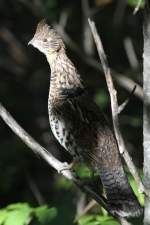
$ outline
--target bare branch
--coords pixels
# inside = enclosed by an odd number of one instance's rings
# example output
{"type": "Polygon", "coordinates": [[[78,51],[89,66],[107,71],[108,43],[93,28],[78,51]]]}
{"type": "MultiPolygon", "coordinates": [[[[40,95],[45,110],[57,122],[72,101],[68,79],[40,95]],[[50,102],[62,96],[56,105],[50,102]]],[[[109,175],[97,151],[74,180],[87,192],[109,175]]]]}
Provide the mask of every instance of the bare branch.
{"type": "Polygon", "coordinates": [[[140,7],[142,3],[142,0],[138,0],[138,2],[135,8],[133,13],[134,15],[138,12],[140,7]]]}
{"type": "Polygon", "coordinates": [[[0,39],[1,39],[7,44],[9,51],[9,52],[11,56],[15,61],[16,62],[20,65],[22,66],[24,65],[28,65],[28,58],[26,52],[26,50],[22,44],[10,30],[6,28],[2,27],[0,30],[0,39]]]}
{"type": "Polygon", "coordinates": [[[57,159],[49,152],[31,137],[15,120],[8,111],[4,108],[2,104],[0,102],[0,116],[4,121],[19,138],[35,153],[39,155],[51,166],[59,173],[60,173],[68,179],[73,181],[80,189],[89,194],[90,197],[94,199],[103,207],[109,212],[111,212],[110,211],[107,205],[107,201],[104,197],[100,196],[100,194],[95,192],[90,185],[91,184],[86,184],[81,181],[78,177],[76,177],[73,171],[71,171],[70,167],[67,162],[63,163],[61,162],[57,159]]]}
{"type": "Polygon", "coordinates": [[[143,138],[144,156],[144,182],[145,186],[149,193],[148,192],[148,196],[145,197],[145,201],[144,220],[144,225],[149,225],[150,223],[150,1],[146,0],[145,2],[144,15],[143,34],[144,38],[144,42],[143,61],[143,85],[144,93],[143,112],[143,138]]]}
{"type": "Polygon", "coordinates": [[[120,114],[125,108],[129,102],[131,98],[132,97],[134,92],[135,92],[136,88],[136,85],[135,85],[132,91],[127,99],[119,106],[118,107],[118,114],[120,114]]]}
{"type": "Polygon", "coordinates": [[[134,93],[135,97],[136,96],[143,101],[143,89],[139,84],[134,82],[133,80],[126,76],[121,74],[115,74],[111,69],[112,73],[114,79],[115,77],[115,79],[120,86],[124,87],[127,91],[131,92],[133,88],[133,86],[137,85],[136,86],[136,89],[134,93]]]}
{"type": "Polygon", "coordinates": [[[82,39],[83,43],[84,51],[85,52],[87,56],[92,56],[94,53],[94,45],[93,38],[91,33],[90,28],[88,24],[88,18],[90,14],[91,9],[89,5],[89,0],[83,0],[81,1],[82,11],[82,16],[83,14],[82,22],[83,26],[82,24],[83,33],[82,31],[83,35],[83,41],[82,39]]]}
{"type": "MultiPolygon", "coordinates": [[[[98,61],[91,57],[84,55],[83,51],[81,49],[71,38],[59,24],[53,24],[54,28],[58,31],[66,44],[76,53],[77,53],[78,57],[83,60],[84,63],[98,71],[102,71],[102,68],[98,61]]],[[[115,80],[116,80],[119,85],[125,89],[130,92],[132,91],[134,85],[136,85],[136,89],[134,93],[136,97],[137,97],[142,100],[143,100],[143,91],[142,87],[131,79],[124,75],[117,72],[113,70],[110,71],[112,71],[112,75],[115,80]]]]}
{"type": "Polygon", "coordinates": [[[82,211],[79,215],[78,213],[74,221],[75,222],[77,222],[80,218],[86,214],[88,213],[86,212],[89,212],[97,203],[96,204],[95,200],[91,200],[82,210],[82,211]]]}
{"type": "Polygon", "coordinates": [[[39,155],[51,166],[59,173],[60,173],[68,179],[73,181],[82,191],[86,193],[105,209],[115,218],[123,225],[131,225],[125,219],[115,215],[112,215],[111,213],[111,209],[108,208],[107,201],[105,198],[98,193],[95,192],[89,184],[84,183],[77,177],[75,175],[71,170],[69,165],[67,163],[63,163],[61,162],[57,159],[49,152],[31,137],[15,120],[8,111],[4,108],[2,104],[0,102],[0,116],[4,121],[10,128],[26,145],[35,153],[39,155]]]}
{"type": "Polygon", "coordinates": [[[130,37],[126,37],[124,40],[124,49],[125,47],[126,54],[128,58],[128,60],[130,64],[131,68],[136,69],[138,66],[139,65],[138,60],[133,44],[132,39],[130,37]]]}
{"type": "Polygon", "coordinates": [[[39,155],[50,165],[60,173],[60,172],[67,178],[72,180],[74,177],[73,173],[70,172],[69,166],[67,163],[63,163],[58,160],[49,152],[33,139],[21,126],[17,123],[6,109],[0,103],[0,115],[1,117],[5,122],[13,131],[31,150],[35,153],[39,155]],[[67,169],[63,170],[65,166],[65,168],[67,169]]]}
{"type": "Polygon", "coordinates": [[[40,191],[38,186],[35,181],[27,171],[25,174],[27,176],[25,176],[28,183],[29,187],[30,188],[32,193],[36,200],[39,205],[47,204],[46,203],[46,202],[41,192],[40,191]]]}
{"type": "Polygon", "coordinates": [[[123,157],[128,167],[138,186],[140,192],[146,192],[146,191],[143,184],[141,179],[135,166],[125,146],[125,145],[120,129],[118,115],[118,106],[117,93],[115,88],[113,82],[109,66],[108,65],[107,59],[103,48],[102,43],[99,36],[94,22],[89,19],[89,24],[95,41],[97,48],[98,52],[101,62],[104,72],[110,96],[111,102],[112,116],[113,120],[113,124],[115,135],[117,140],[120,153],[123,157]]]}
{"type": "Polygon", "coordinates": [[[63,11],[62,12],[60,16],[59,23],[59,25],[64,29],[65,28],[67,23],[68,17],[69,16],[68,13],[67,14],[65,10],[63,11]]]}

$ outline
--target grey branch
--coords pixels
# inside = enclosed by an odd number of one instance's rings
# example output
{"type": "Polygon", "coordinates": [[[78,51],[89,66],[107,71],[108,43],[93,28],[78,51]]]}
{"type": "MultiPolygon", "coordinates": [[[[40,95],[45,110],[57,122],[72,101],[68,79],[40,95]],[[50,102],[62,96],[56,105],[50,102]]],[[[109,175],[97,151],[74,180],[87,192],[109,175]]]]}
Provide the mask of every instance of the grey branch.
{"type": "Polygon", "coordinates": [[[145,4],[144,33],[144,44],[143,63],[143,79],[144,97],[144,101],[143,120],[143,137],[144,143],[143,141],[144,151],[144,182],[145,186],[149,193],[148,194],[145,199],[145,204],[144,221],[144,225],[149,225],[150,223],[150,4],[149,0],[145,1],[146,5],[145,4]]]}
{"type": "Polygon", "coordinates": [[[133,13],[134,15],[138,12],[141,5],[142,4],[142,0],[138,0],[138,1],[133,13]]]}
{"type": "Polygon", "coordinates": [[[101,194],[94,192],[90,184],[86,184],[82,182],[79,178],[78,179],[72,170],[71,170],[69,165],[66,162],[64,163],[61,162],[57,159],[49,152],[31,137],[15,120],[11,115],[4,107],[0,102],[0,116],[4,121],[19,138],[36,154],[40,155],[43,159],[59,173],[60,173],[68,179],[73,181],[79,188],[88,194],[92,198],[96,201],[109,212],[109,208],[107,206],[106,199],[101,196],[99,195],[101,194]]]}
{"type": "MultiPolygon", "coordinates": [[[[86,193],[110,213],[110,209],[108,208],[106,200],[104,197],[100,196],[100,194],[95,192],[89,184],[84,183],[77,177],[75,175],[71,170],[69,165],[67,163],[63,163],[61,162],[57,159],[49,152],[31,137],[15,120],[11,115],[4,107],[0,102],[0,116],[4,121],[10,128],[26,145],[35,153],[39,155],[51,166],[59,173],[60,173],[68,179],[73,181],[80,189],[86,193]]],[[[129,225],[131,224],[126,221],[126,219],[119,217],[114,217],[123,225],[129,225]]]]}
{"type": "Polygon", "coordinates": [[[140,192],[142,192],[142,193],[146,191],[143,184],[141,179],[135,166],[126,148],[120,129],[118,115],[118,106],[117,93],[115,88],[113,82],[109,66],[108,65],[107,59],[104,51],[102,43],[99,36],[94,22],[89,19],[89,24],[95,41],[98,52],[101,62],[104,72],[108,89],[109,91],[111,102],[112,116],[113,120],[113,124],[115,135],[117,140],[120,153],[123,157],[128,167],[138,186],[140,192]]]}
{"type": "Polygon", "coordinates": [[[115,73],[111,70],[113,72],[112,74],[115,79],[120,86],[125,88],[127,91],[131,92],[134,86],[136,85],[136,89],[134,93],[139,99],[143,101],[143,90],[141,86],[137,83],[136,84],[133,80],[126,76],[118,73],[118,74],[115,73]]]}
{"type": "Polygon", "coordinates": [[[61,172],[66,178],[70,179],[74,179],[73,173],[70,172],[69,166],[67,163],[63,163],[58,160],[49,152],[33,139],[23,128],[19,125],[5,108],[0,103],[0,115],[1,117],[5,122],[20,139],[35,153],[39,155],[50,165],[60,173],[61,172]],[[65,168],[67,169],[64,169],[65,168]]]}
{"type": "MultiPolygon", "coordinates": [[[[98,71],[102,71],[101,64],[100,66],[99,62],[92,57],[86,56],[81,49],[71,38],[65,31],[63,27],[59,24],[55,24],[57,23],[53,24],[54,28],[58,31],[65,42],[81,59],[85,63],[89,66],[93,68],[98,71]]],[[[120,86],[124,88],[128,91],[131,92],[134,86],[136,85],[136,89],[134,93],[139,99],[143,100],[143,91],[142,87],[131,79],[124,75],[117,72],[113,70],[110,71],[112,71],[112,75],[113,77],[120,86]]]]}
{"type": "Polygon", "coordinates": [[[119,114],[124,110],[126,106],[129,102],[136,88],[136,85],[135,85],[132,91],[128,97],[118,108],[118,114],[119,114]]]}

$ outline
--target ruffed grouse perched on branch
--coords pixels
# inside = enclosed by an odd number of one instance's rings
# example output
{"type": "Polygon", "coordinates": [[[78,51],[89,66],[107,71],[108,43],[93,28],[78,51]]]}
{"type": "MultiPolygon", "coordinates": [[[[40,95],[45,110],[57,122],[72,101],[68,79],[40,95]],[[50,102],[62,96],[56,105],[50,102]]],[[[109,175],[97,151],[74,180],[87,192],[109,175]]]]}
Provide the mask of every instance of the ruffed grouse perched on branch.
{"type": "Polygon", "coordinates": [[[125,217],[139,216],[141,213],[141,208],[135,196],[128,183],[127,178],[124,172],[118,150],[118,147],[113,133],[103,115],[95,103],[90,100],[86,94],[79,75],[74,65],[67,56],[66,53],[64,44],[61,38],[54,29],[52,29],[42,20],[38,25],[34,37],[28,44],[31,44],[45,54],[51,69],[50,86],[48,104],[49,118],[52,131],[59,143],[76,159],[85,163],[94,169],[100,172],[100,176],[106,193],[109,205],[112,213],[125,217]]]}

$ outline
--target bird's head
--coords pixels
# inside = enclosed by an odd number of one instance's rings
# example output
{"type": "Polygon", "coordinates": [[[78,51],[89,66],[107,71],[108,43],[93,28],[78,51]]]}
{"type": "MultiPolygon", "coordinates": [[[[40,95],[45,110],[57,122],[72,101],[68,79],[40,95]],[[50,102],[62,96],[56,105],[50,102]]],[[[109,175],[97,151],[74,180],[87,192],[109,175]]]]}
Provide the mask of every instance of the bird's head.
{"type": "Polygon", "coordinates": [[[60,50],[65,48],[64,44],[61,38],[58,34],[54,29],[50,28],[45,21],[46,20],[42,20],[42,21],[38,23],[34,36],[28,44],[30,44],[32,45],[47,56],[48,58],[51,54],[59,52],[60,50]]]}

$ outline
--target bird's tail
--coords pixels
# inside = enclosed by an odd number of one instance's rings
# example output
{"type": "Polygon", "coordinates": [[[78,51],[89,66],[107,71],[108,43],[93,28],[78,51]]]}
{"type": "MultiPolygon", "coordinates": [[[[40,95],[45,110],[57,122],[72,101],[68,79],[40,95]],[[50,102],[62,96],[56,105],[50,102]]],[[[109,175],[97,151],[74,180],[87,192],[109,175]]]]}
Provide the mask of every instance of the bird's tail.
{"type": "Polygon", "coordinates": [[[141,215],[143,210],[139,203],[130,186],[129,185],[127,178],[121,165],[119,168],[120,169],[117,169],[109,171],[108,169],[102,170],[101,171],[101,179],[104,186],[104,187],[108,201],[108,203],[110,210],[113,215],[117,215],[123,217],[137,217],[141,215]]]}

